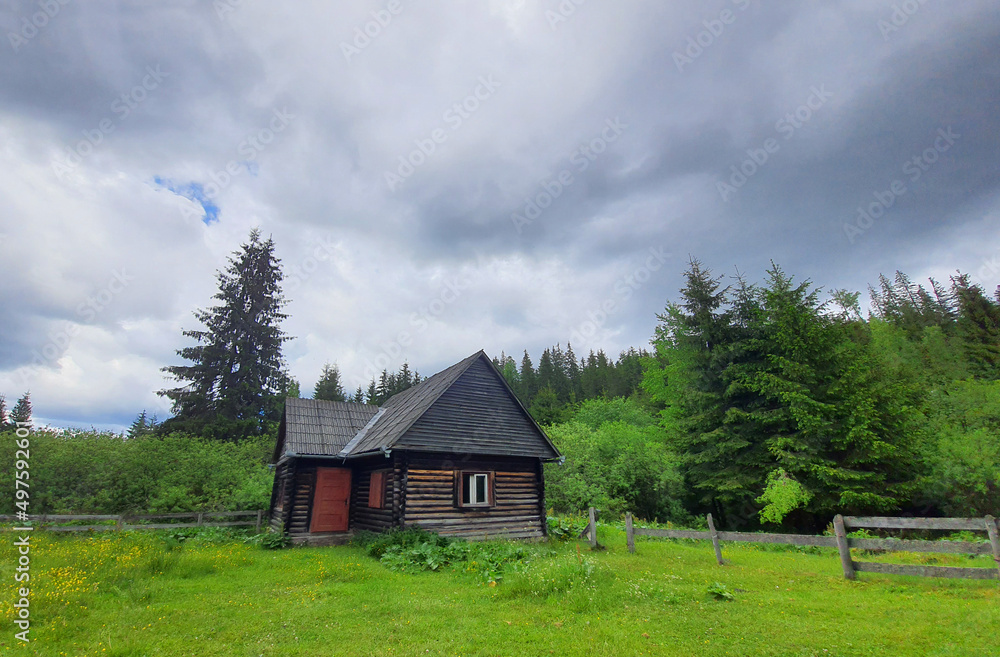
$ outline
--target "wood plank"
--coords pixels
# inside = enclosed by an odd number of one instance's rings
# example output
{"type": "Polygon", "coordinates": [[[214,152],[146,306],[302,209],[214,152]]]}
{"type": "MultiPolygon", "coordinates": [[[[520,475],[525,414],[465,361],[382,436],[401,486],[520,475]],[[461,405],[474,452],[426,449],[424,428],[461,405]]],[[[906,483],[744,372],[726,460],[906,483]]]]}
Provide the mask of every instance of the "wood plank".
{"type": "Polygon", "coordinates": [[[803,535],[738,532],[718,532],[719,540],[727,541],[794,545],[805,546],[837,547],[837,542],[835,537],[803,535]]]}
{"type": "Polygon", "coordinates": [[[857,517],[847,516],[842,519],[846,528],[908,529],[917,529],[951,531],[985,531],[984,523],[982,518],[901,518],[879,517],[857,517]]]}
{"type": "Polygon", "coordinates": [[[657,529],[635,528],[634,533],[638,536],[645,536],[669,538],[701,539],[708,540],[712,537],[708,531],[682,530],[671,530],[657,529]]]}
{"type": "Polygon", "coordinates": [[[77,520],[116,520],[123,516],[119,515],[50,515],[46,514],[44,517],[45,521],[58,520],[56,521],[77,520]]]}
{"type": "Polygon", "coordinates": [[[907,552],[969,554],[977,555],[991,553],[991,547],[989,543],[979,543],[948,541],[902,540],[898,539],[865,539],[847,538],[849,547],[868,550],[887,550],[897,552],[907,552]]]}
{"type": "Polygon", "coordinates": [[[86,526],[42,526],[37,528],[45,531],[58,532],[87,531],[91,530],[96,531],[114,531],[118,529],[118,525],[88,525],[86,526]]]}
{"type": "MultiPolygon", "coordinates": [[[[514,516],[503,518],[477,518],[473,519],[465,518],[448,518],[432,519],[422,518],[414,519],[414,523],[445,526],[466,525],[470,527],[477,527],[495,525],[508,525],[532,523],[540,521],[540,516],[514,516]]],[[[411,520],[408,517],[407,522],[411,520]]]]}
{"type": "Polygon", "coordinates": [[[1000,579],[1000,574],[994,568],[969,568],[891,564],[867,562],[852,562],[854,569],[860,572],[867,572],[883,574],[905,575],[931,577],[973,579],[1000,579]]]}

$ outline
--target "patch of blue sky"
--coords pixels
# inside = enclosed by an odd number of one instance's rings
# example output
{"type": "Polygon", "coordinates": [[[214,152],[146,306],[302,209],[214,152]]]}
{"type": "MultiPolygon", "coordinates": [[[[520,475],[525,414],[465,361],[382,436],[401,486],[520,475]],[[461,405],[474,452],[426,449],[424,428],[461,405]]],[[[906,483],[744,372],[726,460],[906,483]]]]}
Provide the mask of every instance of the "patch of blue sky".
{"type": "Polygon", "coordinates": [[[219,221],[220,209],[206,194],[203,185],[197,182],[177,183],[171,180],[156,176],[153,181],[158,185],[182,197],[198,203],[204,209],[203,223],[210,225],[219,221]]]}

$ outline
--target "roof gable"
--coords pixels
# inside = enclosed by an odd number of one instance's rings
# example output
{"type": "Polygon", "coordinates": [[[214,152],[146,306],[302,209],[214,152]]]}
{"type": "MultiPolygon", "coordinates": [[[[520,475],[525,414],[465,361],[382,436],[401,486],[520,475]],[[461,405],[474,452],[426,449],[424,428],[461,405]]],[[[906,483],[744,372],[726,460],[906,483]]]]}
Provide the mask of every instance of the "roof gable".
{"type": "Polygon", "coordinates": [[[517,399],[501,374],[483,351],[481,351],[391,399],[384,405],[385,414],[368,432],[366,437],[345,454],[353,456],[385,449],[399,449],[435,452],[525,456],[548,459],[557,458],[559,453],[517,399]]]}
{"type": "Polygon", "coordinates": [[[546,459],[558,458],[559,453],[520,402],[492,361],[481,351],[388,399],[383,406],[289,398],[286,402],[274,456],[276,461],[282,455],[319,456],[349,458],[391,449],[471,454],[521,456],[546,459]]]}

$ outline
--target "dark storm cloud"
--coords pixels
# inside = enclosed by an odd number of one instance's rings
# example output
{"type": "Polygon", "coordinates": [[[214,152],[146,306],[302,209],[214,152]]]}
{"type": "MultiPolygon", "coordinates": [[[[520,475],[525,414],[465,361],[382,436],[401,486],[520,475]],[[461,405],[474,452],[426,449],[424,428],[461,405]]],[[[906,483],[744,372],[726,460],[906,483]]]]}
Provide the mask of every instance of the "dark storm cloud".
{"type": "MultiPolygon", "coordinates": [[[[274,235],[288,271],[295,270],[287,330],[298,338],[287,352],[294,374],[310,389],[323,360],[338,361],[349,379],[391,352],[390,369],[407,360],[426,374],[482,347],[517,355],[572,338],[577,354],[646,345],[664,303],[675,296],[690,255],[727,278],[738,269],[757,280],[773,258],[793,274],[825,286],[859,289],[900,267],[917,276],[982,267],[1000,256],[996,231],[1000,17],[986,0],[947,5],[937,2],[876,3],[848,0],[777,5],[753,0],[666,3],[497,0],[455,6],[403,2],[389,23],[369,27],[384,1],[283,6],[227,2],[165,5],[67,2],[24,44],[0,43],[0,191],[8,209],[0,215],[1,303],[19,310],[0,321],[0,390],[29,381],[52,417],[129,421],[129,409],[166,409],[153,393],[196,308],[209,305],[216,271],[254,225],[274,235]],[[90,319],[77,312],[123,266],[136,278],[90,319]],[[81,329],[43,368],[23,367],[69,323],[81,329]],[[888,207],[856,234],[844,228],[881,197],[888,207]],[[425,313],[449,288],[454,292],[439,314],[425,313]],[[284,130],[269,130],[276,111],[289,116],[284,130]],[[886,196],[897,179],[907,190],[886,196]],[[409,331],[410,347],[399,347],[400,334],[409,331]]],[[[16,31],[39,5],[21,0],[0,16],[3,32],[16,31]]]]}

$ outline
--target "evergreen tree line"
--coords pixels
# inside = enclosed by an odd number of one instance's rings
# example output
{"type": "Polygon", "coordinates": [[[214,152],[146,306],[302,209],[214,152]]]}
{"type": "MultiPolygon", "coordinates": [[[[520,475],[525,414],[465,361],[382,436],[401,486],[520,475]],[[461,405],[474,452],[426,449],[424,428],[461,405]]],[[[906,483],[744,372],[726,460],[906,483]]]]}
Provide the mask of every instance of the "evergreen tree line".
{"type": "Polygon", "coordinates": [[[641,393],[642,359],[648,356],[649,352],[630,348],[620,354],[616,360],[611,360],[603,350],[593,351],[578,360],[570,342],[564,351],[560,344],[543,350],[536,370],[528,351],[524,350],[519,368],[514,358],[503,352],[492,360],[520,400],[538,422],[549,424],[567,420],[581,402],[592,399],[627,398],[641,393]]]}
{"type": "Polygon", "coordinates": [[[857,293],[834,291],[826,301],[809,281],[797,282],[774,264],[759,286],[737,276],[728,286],[697,261],[691,261],[679,299],[658,316],[653,355],[644,362],[643,386],[667,436],[664,445],[679,458],[685,510],[696,515],[711,512],[728,527],[752,525],[764,520],[820,530],[834,513],[994,515],[1000,507],[1000,447],[996,438],[1000,425],[1000,293],[991,299],[965,275],[957,274],[946,287],[932,280],[927,288],[899,273],[871,290],[873,312],[863,318],[857,293]]]}
{"type": "MultiPolygon", "coordinates": [[[[561,344],[543,350],[536,370],[528,351],[524,351],[519,368],[515,360],[504,353],[494,357],[493,361],[521,401],[539,422],[549,424],[567,418],[575,405],[588,399],[626,397],[641,394],[642,359],[649,356],[650,352],[631,348],[620,354],[617,360],[610,360],[602,350],[577,360],[570,343],[563,351],[561,344]]],[[[410,369],[409,363],[404,363],[398,372],[383,371],[377,379],[372,378],[366,387],[359,386],[352,395],[346,394],[341,381],[342,376],[336,363],[326,363],[314,389],[313,398],[334,401],[343,401],[381,405],[390,397],[422,381],[421,375],[410,369]]]]}

